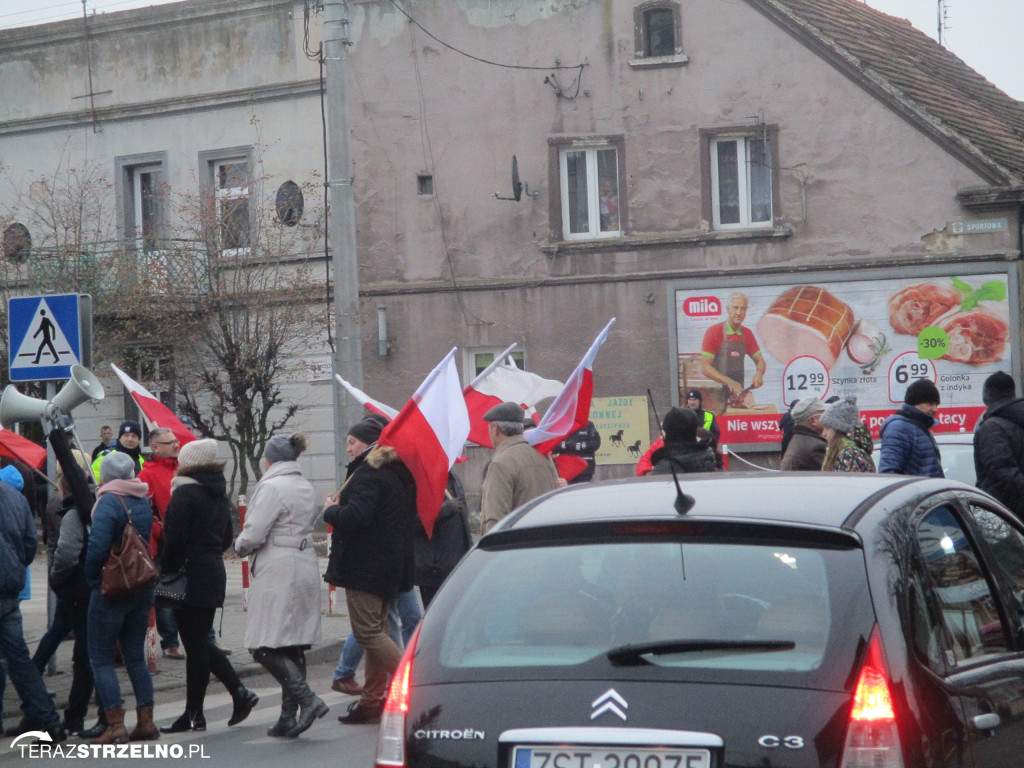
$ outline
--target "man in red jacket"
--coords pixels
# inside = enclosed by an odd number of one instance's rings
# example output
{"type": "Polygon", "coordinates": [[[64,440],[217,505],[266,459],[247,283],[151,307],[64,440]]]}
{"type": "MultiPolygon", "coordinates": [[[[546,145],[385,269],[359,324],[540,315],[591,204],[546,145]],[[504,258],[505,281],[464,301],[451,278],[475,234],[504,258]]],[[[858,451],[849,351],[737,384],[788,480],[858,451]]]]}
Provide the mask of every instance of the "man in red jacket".
{"type": "MultiPolygon", "coordinates": [[[[153,527],[150,539],[150,553],[155,558],[159,557],[164,516],[171,497],[171,482],[177,472],[179,441],[171,429],[157,427],[150,432],[151,458],[145,462],[137,478],[149,486],[154,515],[153,527]]],[[[161,638],[161,648],[165,657],[180,660],[185,658],[179,649],[178,632],[173,610],[167,607],[156,607],[157,630],[161,638]]]]}

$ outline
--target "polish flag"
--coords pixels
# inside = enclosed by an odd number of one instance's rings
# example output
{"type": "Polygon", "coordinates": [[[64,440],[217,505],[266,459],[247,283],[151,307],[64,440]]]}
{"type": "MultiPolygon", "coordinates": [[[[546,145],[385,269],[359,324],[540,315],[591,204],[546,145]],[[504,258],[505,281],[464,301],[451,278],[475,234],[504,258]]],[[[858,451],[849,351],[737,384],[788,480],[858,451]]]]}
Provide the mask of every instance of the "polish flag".
{"type": "Polygon", "coordinates": [[[443,502],[449,471],[461,454],[470,430],[469,416],[460,386],[458,372],[454,358],[457,349],[453,348],[423,382],[399,413],[383,430],[378,443],[394,448],[416,481],[417,510],[428,536],[432,536],[434,524],[443,502]]]}
{"type": "Polygon", "coordinates": [[[176,415],[140,384],[132,379],[114,364],[110,364],[113,370],[142,412],[150,429],[159,428],[170,428],[182,446],[196,439],[192,431],[179,420],[176,415]]]}
{"type": "Polygon", "coordinates": [[[47,449],[12,431],[0,427],[0,456],[18,460],[35,469],[42,469],[46,463],[47,457],[47,449]]]}
{"type": "Polygon", "coordinates": [[[400,413],[395,409],[383,403],[372,398],[364,392],[343,378],[338,374],[334,374],[337,381],[344,387],[346,391],[368,410],[379,415],[385,416],[389,419],[393,419],[400,413]]]}
{"type": "Polygon", "coordinates": [[[588,468],[588,462],[582,457],[570,454],[562,454],[553,458],[558,476],[569,482],[570,482],[588,468]]]}
{"type": "Polygon", "coordinates": [[[491,408],[503,402],[514,402],[522,405],[529,413],[537,403],[546,398],[557,396],[564,386],[561,382],[544,378],[523,370],[508,362],[507,357],[517,345],[513,344],[500,355],[463,390],[470,419],[471,428],[469,440],[483,447],[492,448],[487,422],[483,421],[483,415],[491,408]]]}
{"type": "Polygon", "coordinates": [[[526,441],[543,454],[549,454],[555,446],[571,433],[585,426],[588,422],[593,390],[593,379],[592,366],[597,353],[607,338],[611,328],[616,321],[613,317],[595,340],[537,426],[525,433],[526,441]]]}

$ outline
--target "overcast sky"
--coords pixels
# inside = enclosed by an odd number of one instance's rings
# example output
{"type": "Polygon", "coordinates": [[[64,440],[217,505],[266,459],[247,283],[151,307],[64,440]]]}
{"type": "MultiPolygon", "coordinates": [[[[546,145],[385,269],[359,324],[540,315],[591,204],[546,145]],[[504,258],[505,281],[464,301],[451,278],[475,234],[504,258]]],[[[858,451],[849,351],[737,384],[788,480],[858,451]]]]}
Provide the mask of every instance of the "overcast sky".
{"type": "MultiPolygon", "coordinates": [[[[1014,98],[1024,101],[1024,56],[1021,52],[1021,35],[1024,30],[1024,0],[944,0],[947,20],[944,38],[945,45],[971,66],[1014,98]]],[[[82,0],[0,0],[0,29],[82,17],[82,0]]],[[[937,38],[938,0],[868,0],[868,4],[891,15],[909,19],[916,27],[932,37],[937,38]]],[[[162,4],[171,0],[86,0],[88,12],[111,12],[162,4]]]]}

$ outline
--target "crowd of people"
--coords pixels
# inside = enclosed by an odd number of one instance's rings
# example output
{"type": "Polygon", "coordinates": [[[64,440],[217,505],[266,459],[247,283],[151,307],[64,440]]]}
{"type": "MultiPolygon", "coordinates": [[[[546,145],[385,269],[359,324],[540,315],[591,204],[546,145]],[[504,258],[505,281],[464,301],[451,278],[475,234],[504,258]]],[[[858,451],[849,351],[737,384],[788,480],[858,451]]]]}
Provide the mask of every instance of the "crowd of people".
{"type": "MultiPolygon", "coordinates": [[[[31,657],[22,632],[19,596],[38,545],[34,515],[24,494],[25,475],[11,465],[0,471],[0,654],[22,704],[23,719],[8,735],[38,729],[59,743],[71,733],[99,744],[158,739],[161,733],[206,730],[204,702],[211,675],[225,686],[233,701],[228,727],[245,721],[260,699],[245,687],[213,632],[214,615],[226,598],[225,550],[249,557],[251,582],[244,645],[281,687],[281,711],[268,736],[296,738],[329,711],[307,676],[305,652],[321,640],[321,580],[344,590],[351,628],[330,688],[358,697],[338,719],[347,724],[380,722],[388,684],[426,606],[472,542],[466,499],[459,477],[452,473],[430,536],[419,516],[414,478],[394,449],[379,442],[388,419],[373,414],[352,425],[347,436],[348,463],[345,483],[320,504],[298,461],[308,444],[301,433],[274,436],[265,447],[262,476],[251,496],[243,528],[235,535],[224,470],[214,439],[194,439],[181,446],[171,429],[152,429],[149,458],[140,455],[141,427],[130,419],[121,424],[116,437],[106,426],[92,462],[75,450],[60,472],[49,579],[58,601],[50,628],[31,657]],[[101,590],[103,567],[129,526],[134,527],[165,576],[183,574],[187,585],[181,602],[156,614],[165,656],[186,660],[186,700],[183,714],[161,728],[153,720],[154,691],[143,648],[155,594],[152,584],[115,599],[101,590]],[[59,643],[74,632],[72,684],[63,720],[57,712],[40,674],[59,643]],[[320,516],[331,526],[330,554],[323,577],[312,537],[320,516]],[[130,732],[115,665],[117,656],[123,662],[134,696],[136,718],[130,732]],[[97,478],[94,506],[84,509],[66,472],[97,478]],[[97,723],[86,729],[85,717],[94,694],[98,704],[97,723]],[[355,682],[356,667],[365,656],[364,684],[355,682]]],[[[852,395],[823,402],[815,396],[796,401],[783,419],[782,471],[875,472],[872,440],[852,395]]],[[[494,451],[481,487],[481,521],[485,533],[513,510],[537,496],[565,485],[552,458],[532,448],[523,434],[533,423],[520,405],[506,401],[484,414],[494,451]]],[[[986,408],[975,435],[978,486],[1024,516],[1024,404],[1010,375],[1000,372],[987,378],[982,395],[986,408]]],[[[923,378],[910,384],[901,407],[881,424],[878,472],[943,477],[941,454],[931,431],[941,399],[936,384],[923,378]]],[[[660,434],[637,464],[637,474],[716,472],[722,467],[715,416],[701,408],[701,392],[691,390],[684,406],[671,408],[662,419],[660,434]]],[[[583,459],[574,481],[589,482],[600,437],[591,423],[564,439],[556,450],[583,459]]]]}

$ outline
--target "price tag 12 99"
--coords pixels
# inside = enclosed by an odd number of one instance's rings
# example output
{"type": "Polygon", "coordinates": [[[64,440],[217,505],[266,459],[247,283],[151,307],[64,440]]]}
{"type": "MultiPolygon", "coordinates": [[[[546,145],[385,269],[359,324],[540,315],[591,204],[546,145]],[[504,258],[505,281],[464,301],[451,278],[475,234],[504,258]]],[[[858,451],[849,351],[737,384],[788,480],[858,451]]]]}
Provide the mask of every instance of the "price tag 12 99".
{"type": "Polygon", "coordinates": [[[787,406],[793,402],[813,395],[821,400],[828,392],[830,381],[828,370],[822,362],[815,357],[807,356],[802,356],[793,359],[786,367],[783,378],[784,396],[784,401],[787,406]]]}
{"type": "Polygon", "coordinates": [[[929,379],[934,382],[938,379],[934,363],[930,360],[922,359],[917,352],[909,351],[896,357],[890,367],[888,376],[889,398],[892,402],[903,402],[907,387],[913,382],[922,378],[929,379]]]}

